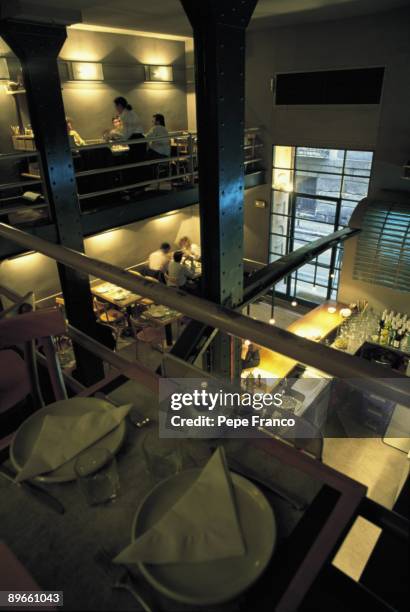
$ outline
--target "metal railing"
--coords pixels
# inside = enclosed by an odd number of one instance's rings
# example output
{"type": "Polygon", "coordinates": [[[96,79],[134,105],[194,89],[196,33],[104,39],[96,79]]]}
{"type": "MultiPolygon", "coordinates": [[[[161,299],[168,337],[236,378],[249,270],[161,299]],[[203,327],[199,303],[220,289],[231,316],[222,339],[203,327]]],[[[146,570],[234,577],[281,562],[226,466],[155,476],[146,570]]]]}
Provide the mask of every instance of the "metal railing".
{"type": "Polygon", "coordinates": [[[296,361],[313,367],[336,377],[353,379],[357,387],[388,397],[406,406],[410,406],[410,396],[406,385],[408,378],[392,370],[386,379],[386,368],[295,335],[287,331],[250,318],[225,307],[192,295],[183,291],[152,282],[115,266],[59,245],[54,244],[0,222],[0,236],[12,241],[29,250],[35,250],[67,266],[116,284],[137,294],[142,295],[178,311],[193,319],[239,338],[246,338],[261,346],[279,353],[296,361]]]}
{"type": "MultiPolygon", "coordinates": [[[[124,156],[124,163],[115,163],[94,168],[76,169],[75,174],[78,180],[101,175],[113,175],[113,184],[102,189],[92,189],[83,191],[83,187],[79,185],[79,200],[84,201],[117,193],[123,193],[152,185],[158,186],[164,183],[170,183],[172,187],[183,184],[194,186],[198,179],[197,162],[197,133],[180,131],[169,133],[169,137],[131,139],[126,141],[118,140],[88,144],[72,148],[74,166],[84,152],[90,153],[103,149],[111,152],[113,162],[124,156]],[[173,154],[167,157],[151,159],[139,159],[128,162],[127,157],[134,145],[145,145],[158,142],[168,141],[172,142],[173,154]],[[152,177],[138,177],[138,170],[152,168],[152,177]],[[136,169],[135,181],[131,175],[124,178],[122,172],[136,169]]],[[[40,195],[45,196],[41,174],[41,164],[38,168],[38,177],[29,173],[25,173],[28,179],[0,184],[0,192],[21,190],[21,193],[0,197],[0,204],[15,201],[15,206],[10,209],[0,209],[0,213],[5,215],[17,212],[24,192],[30,187],[41,187],[40,195]]],[[[244,164],[246,173],[251,173],[257,164],[262,164],[262,158],[258,154],[263,145],[259,135],[259,128],[247,128],[245,132],[244,148],[245,156],[244,164]]],[[[38,152],[34,150],[25,152],[0,155],[0,162],[28,159],[38,160],[38,152]]],[[[31,205],[27,200],[21,208],[25,209],[48,209],[48,202],[37,202],[31,205]]]]}

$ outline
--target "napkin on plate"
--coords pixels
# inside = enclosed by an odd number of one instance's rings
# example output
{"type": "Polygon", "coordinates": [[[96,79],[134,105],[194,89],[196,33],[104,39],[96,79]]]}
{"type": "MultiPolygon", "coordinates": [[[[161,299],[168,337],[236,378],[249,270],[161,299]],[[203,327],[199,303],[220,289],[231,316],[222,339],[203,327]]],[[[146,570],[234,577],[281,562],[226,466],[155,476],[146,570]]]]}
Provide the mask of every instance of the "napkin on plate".
{"type": "Polygon", "coordinates": [[[98,409],[90,410],[79,416],[69,416],[47,415],[44,419],[38,436],[30,456],[16,478],[16,483],[56,469],[77,455],[118,426],[128,413],[133,404],[128,404],[120,407],[113,407],[107,410],[98,409]]]}
{"type": "Polygon", "coordinates": [[[137,539],[115,558],[114,562],[124,564],[141,562],[155,564],[202,562],[245,555],[246,550],[236,507],[235,493],[231,480],[230,474],[227,468],[223,449],[218,448],[193,484],[172,507],[162,517],[156,524],[137,539]]]}

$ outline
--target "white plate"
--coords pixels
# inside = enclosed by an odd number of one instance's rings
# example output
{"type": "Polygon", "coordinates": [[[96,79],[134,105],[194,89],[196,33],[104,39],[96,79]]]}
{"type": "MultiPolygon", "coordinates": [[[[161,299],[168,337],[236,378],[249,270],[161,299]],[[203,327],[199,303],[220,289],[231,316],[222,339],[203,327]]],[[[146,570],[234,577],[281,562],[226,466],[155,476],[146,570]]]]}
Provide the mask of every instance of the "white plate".
{"type": "Polygon", "coordinates": [[[155,318],[161,318],[166,316],[170,314],[170,310],[164,307],[159,306],[157,307],[151,307],[148,311],[149,315],[155,318]]]}
{"type": "MultiPolygon", "coordinates": [[[[228,601],[241,593],[257,580],[270,560],[276,541],[276,523],[272,509],[265,497],[255,485],[241,476],[231,473],[237,503],[239,518],[246,545],[246,554],[242,557],[232,558],[200,563],[148,564],[139,563],[138,568],[152,586],[165,595],[185,604],[209,606],[228,601]]],[[[192,484],[200,473],[199,469],[184,471],[158,484],[143,501],[134,518],[131,537],[133,541],[155,524],[192,484]]]]}
{"type": "MultiPolygon", "coordinates": [[[[27,461],[40,431],[45,415],[81,416],[87,411],[92,409],[111,410],[113,405],[103,400],[95,398],[72,398],[55,402],[32,414],[18,429],[10,446],[10,458],[16,470],[20,471],[27,461]]],[[[126,424],[124,419],[119,426],[94,443],[90,448],[106,448],[113,454],[117,453],[123,442],[126,430],[126,424]]],[[[46,483],[58,483],[71,481],[77,479],[74,471],[75,457],[55,470],[44,475],[38,476],[34,480],[46,483]]]]}
{"type": "Polygon", "coordinates": [[[102,285],[97,287],[96,286],[95,291],[96,293],[101,294],[106,293],[112,289],[113,288],[109,285],[102,285]]]}

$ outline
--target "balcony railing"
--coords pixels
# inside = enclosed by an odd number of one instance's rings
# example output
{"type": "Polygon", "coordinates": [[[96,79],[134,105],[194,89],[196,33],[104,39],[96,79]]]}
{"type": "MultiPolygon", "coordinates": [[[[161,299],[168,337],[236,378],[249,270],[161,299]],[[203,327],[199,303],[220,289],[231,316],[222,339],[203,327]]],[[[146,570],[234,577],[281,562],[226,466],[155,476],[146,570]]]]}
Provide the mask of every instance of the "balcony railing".
{"type": "MultiPolygon", "coordinates": [[[[112,142],[94,141],[83,146],[72,148],[73,160],[77,182],[78,193],[82,212],[112,203],[148,197],[147,191],[157,192],[166,187],[167,191],[194,187],[198,179],[198,151],[196,133],[179,131],[170,133],[171,147],[171,156],[155,159],[147,159],[144,152],[147,144],[146,138],[112,142]]],[[[27,166],[20,174],[21,179],[0,184],[0,215],[5,216],[13,224],[13,214],[31,213],[33,217],[38,216],[49,218],[48,205],[41,172],[41,165],[37,150],[0,155],[0,163],[26,162],[27,166]]],[[[244,149],[244,158],[245,174],[252,174],[262,169],[262,144],[259,128],[250,128],[245,130],[244,149]]],[[[166,138],[149,139],[150,143],[163,142],[166,138]]]]}
{"type": "Polygon", "coordinates": [[[337,377],[350,379],[352,386],[386,397],[406,406],[410,406],[410,398],[408,392],[408,378],[390,369],[387,379],[385,367],[314,342],[290,332],[251,318],[220,305],[159,283],[153,283],[128,271],[103,261],[92,258],[68,248],[52,243],[0,222],[0,237],[12,241],[26,249],[37,251],[62,264],[122,287],[182,313],[192,319],[238,338],[246,338],[250,341],[284,356],[337,377]]]}

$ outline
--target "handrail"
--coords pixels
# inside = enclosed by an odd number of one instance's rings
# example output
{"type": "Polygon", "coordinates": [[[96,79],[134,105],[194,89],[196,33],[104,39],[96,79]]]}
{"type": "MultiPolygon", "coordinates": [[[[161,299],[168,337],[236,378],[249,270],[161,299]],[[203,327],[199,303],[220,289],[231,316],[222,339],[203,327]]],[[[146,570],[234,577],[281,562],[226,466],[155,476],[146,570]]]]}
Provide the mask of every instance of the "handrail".
{"type": "Polygon", "coordinates": [[[0,162],[3,161],[8,161],[14,159],[21,159],[29,157],[34,157],[38,156],[38,151],[36,150],[32,150],[34,151],[30,151],[18,153],[14,153],[0,154],[0,162]]]}
{"type": "Polygon", "coordinates": [[[72,147],[72,151],[85,150],[90,150],[102,148],[110,148],[116,145],[122,145],[143,144],[149,142],[154,142],[159,141],[168,140],[172,138],[177,138],[182,136],[188,138],[194,134],[187,132],[179,131],[177,132],[169,132],[168,136],[158,137],[146,137],[135,139],[128,139],[108,140],[103,142],[99,142],[95,144],[83,145],[72,147]]]}
{"type": "MultiPolygon", "coordinates": [[[[26,208],[24,207],[24,209],[21,205],[19,206],[14,206],[4,207],[4,208],[0,206],[0,215],[2,216],[11,214],[15,212],[20,212],[26,208]]],[[[41,209],[48,208],[48,203],[44,202],[45,203],[35,204],[31,204],[31,205],[27,207],[27,210],[34,211],[32,210],[37,210],[41,209]]],[[[23,196],[19,196],[15,199],[19,199],[23,196]]]]}
{"type": "Polygon", "coordinates": [[[154,392],[158,392],[158,386],[159,376],[138,362],[133,362],[129,361],[117,353],[111,350],[97,341],[68,323],[67,330],[68,335],[73,342],[81,346],[97,357],[108,363],[125,375],[139,382],[154,392]]]}
{"type": "Polygon", "coordinates": [[[327,250],[349,239],[357,234],[360,230],[348,228],[344,228],[302,246],[288,254],[283,256],[278,260],[269,264],[265,265],[250,277],[244,287],[244,300],[241,305],[243,306],[263,295],[273,286],[278,282],[299,268],[303,265],[327,250]]]}
{"type": "MultiPolygon", "coordinates": [[[[82,145],[78,147],[72,147],[72,151],[81,150],[89,150],[101,148],[110,148],[114,145],[119,144],[138,144],[145,143],[149,140],[151,142],[166,140],[169,138],[175,138],[184,137],[188,139],[190,138],[197,138],[197,132],[190,132],[182,130],[172,132],[169,132],[168,137],[149,137],[149,139],[145,137],[140,139],[124,140],[119,139],[119,140],[110,141],[87,145],[82,145]]],[[[0,154],[0,161],[6,160],[37,156],[39,152],[36,150],[18,153],[0,154]]],[[[257,132],[260,131],[260,127],[253,127],[249,128],[245,128],[245,133],[257,132]]],[[[251,145],[246,145],[246,147],[253,146],[251,145]]]]}
{"type": "Polygon", "coordinates": [[[182,155],[178,156],[158,158],[146,160],[139,162],[135,162],[127,164],[123,164],[114,166],[105,166],[102,168],[98,168],[90,170],[80,171],[76,172],[76,177],[80,177],[98,174],[108,172],[112,172],[127,169],[147,166],[154,165],[160,163],[170,162],[175,161],[184,161],[190,159],[190,155],[182,155]]]}
{"type": "Polygon", "coordinates": [[[114,283],[135,293],[143,295],[157,302],[179,311],[194,319],[237,337],[249,339],[259,345],[280,353],[285,356],[328,373],[337,377],[350,379],[351,384],[382,395],[387,395],[395,401],[410,407],[410,395],[406,388],[408,378],[392,370],[386,379],[386,371],[384,367],[344,353],[295,335],[290,332],[253,319],[225,307],[192,295],[181,290],[165,286],[160,283],[153,283],[130,272],[62,246],[54,244],[0,222],[0,236],[12,241],[30,250],[38,251],[65,265],[114,283]]]}
{"type": "Polygon", "coordinates": [[[153,179],[130,184],[125,184],[121,186],[98,191],[94,192],[90,192],[78,195],[79,200],[82,200],[96,197],[102,195],[106,195],[112,193],[123,192],[127,190],[149,185],[156,183],[169,182],[171,179],[174,180],[188,177],[197,176],[198,172],[188,173],[173,175],[172,177],[158,178],[153,179]]]}
{"type": "MultiPolygon", "coordinates": [[[[176,155],[155,159],[146,159],[134,162],[75,171],[76,177],[97,176],[101,174],[142,167],[154,167],[166,163],[175,163],[177,167],[177,174],[168,177],[136,182],[97,191],[79,194],[79,199],[84,200],[104,195],[117,193],[136,188],[147,186],[153,183],[158,184],[178,179],[190,179],[191,183],[194,183],[198,173],[195,169],[195,161],[197,157],[197,152],[196,148],[197,136],[195,132],[178,131],[170,132],[167,136],[143,138],[102,142],[97,144],[85,145],[71,148],[73,153],[96,149],[107,148],[115,154],[115,147],[123,146],[129,149],[128,145],[167,141],[172,138],[176,138],[176,155]],[[180,173],[179,164],[187,161],[188,167],[188,172],[180,173]],[[186,141],[188,152],[181,154],[180,149],[182,139],[186,141]]],[[[0,190],[25,189],[30,186],[41,186],[44,180],[40,177],[22,181],[0,184],[0,190]]],[[[251,144],[244,144],[244,150],[250,150],[253,158],[244,160],[244,168],[262,161],[262,157],[255,157],[257,148],[264,146],[253,137],[251,144]]],[[[0,160],[38,156],[38,151],[19,154],[10,154],[0,155],[0,160]]],[[[260,128],[246,128],[245,134],[257,134],[260,128]]],[[[5,210],[4,215],[16,211],[13,206],[12,210],[5,210]]],[[[46,202],[41,208],[48,208],[46,202]]]]}
{"type": "Polygon", "coordinates": [[[27,181],[21,181],[8,183],[0,184],[0,190],[14,189],[20,187],[25,187],[29,185],[33,185],[37,184],[42,183],[41,177],[40,179],[35,179],[27,181]]]}

